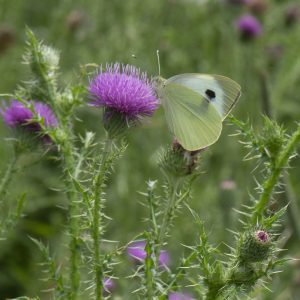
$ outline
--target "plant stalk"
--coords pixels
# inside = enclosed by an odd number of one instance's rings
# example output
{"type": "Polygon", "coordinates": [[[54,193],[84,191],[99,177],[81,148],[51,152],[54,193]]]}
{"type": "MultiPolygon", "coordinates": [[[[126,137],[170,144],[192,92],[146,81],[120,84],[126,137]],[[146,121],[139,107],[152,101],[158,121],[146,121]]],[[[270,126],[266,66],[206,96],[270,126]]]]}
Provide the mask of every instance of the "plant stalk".
{"type": "Polygon", "coordinates": [[[3,198],[5,195],[7,191],[8,190],[6,190],[9,184],[12,179],[12,176],[15,171],[15,166],[17,162],[18,158],[17,154],[14,154],[14,156],[11,161],[10,161],[6,167],[6,169],[0,183],[0,203],[2,203],[3,198]]]}
{"type": "Polygon", "coordinates": [[[261,219],[264,211],[269,201],[275,186],[278,181],[282,171],[287,164],[290,157],[295,149],[296,145],[300,140],[300,124],[297,129],[291,137],[288,142],[285,149],[281,153],[279,156],[273,171],[263,185],[263,191],[254,209],[252,216],[252,223],[255,225],[259,219],[261,219]]]}
{"type": "Polygon", "coordinates": [[[79,265],[79,250],[78,235],[79,231],[78,220],[78,216],[79,210],[76,190],[72,181],[72,177],[74,173],[75,159],[72,150],[72,144],[68,141],[62,146],[62,150],[65,164],[65,168],[68,177],[66,182],[68,201],[69,199],[69,233],[71,238],[69,246],[70,252],[70,288],[69,299],[73,300],[77,299],[80,282],[79,265]]]}
{"type": "Polygon", "coordinates": [[[163,248],[164,240],[166,237],[166,233],[168,228],[170,224],[169,224],[172,217],[174,206],[176,202],[177,196],[177,192],[179,187],[180,181],[177,177],[173,182],[170,181],[169,183],[172,189],[171,193],[170,194],[170,200],[169,198],[164,212],[162,224],[159,233],[158,240],[158,244],[159,248],[157,252],[160,253],[159,249],[163,248]]]}
{"type": "Polygon", "coordinates": [[[101,237],[103,233],[102,226],[102,216],[101,209],[103,186],[105,181],[107,168],[107,160],[111,151],[113,140],[107,138],[105,142],[104,148],[100,160],[100,166],[96,174],[93,186],[94,190],[93,192],[94,198],[93,205],[93,219],[92,234],[94,249],[93,257],[93,261],[95,276],[95,294],[96,300],[103,300],[103,272],[101,258],[100,253],[100,249],[101,237]]]}

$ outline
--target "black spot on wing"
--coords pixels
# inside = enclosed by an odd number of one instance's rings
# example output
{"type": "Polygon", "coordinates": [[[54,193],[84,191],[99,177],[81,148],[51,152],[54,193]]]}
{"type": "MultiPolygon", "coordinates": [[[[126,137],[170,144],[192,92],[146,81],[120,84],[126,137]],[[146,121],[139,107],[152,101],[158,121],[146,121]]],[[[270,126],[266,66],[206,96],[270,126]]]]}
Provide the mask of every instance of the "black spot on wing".
{"type": "Polygon", "coordinates": [[[216,96],[215,92],[213,90],[207,89],[205,92],[206,95],[208,96],[209,100],[214,100],[216,96]]]}

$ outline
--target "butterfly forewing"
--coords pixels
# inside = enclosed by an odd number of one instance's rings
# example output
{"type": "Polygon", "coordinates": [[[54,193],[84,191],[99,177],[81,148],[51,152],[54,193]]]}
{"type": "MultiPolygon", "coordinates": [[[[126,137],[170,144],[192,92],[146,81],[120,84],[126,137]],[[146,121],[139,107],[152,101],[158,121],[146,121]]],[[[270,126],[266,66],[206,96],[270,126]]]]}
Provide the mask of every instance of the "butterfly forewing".
{"type": "Polygon", "coordinates": [[[169,83],[164,86],[160,92],[164,108],[167,122],[170,129],[173,133],[178,141],[185,149],[190,151],[202,149],[214,143],[220,135],[222,128],[222,119],[220,115],[211,103],[198,93],[182,85],[173,83],[169,83]]]}
{"type": "Polygon", "coordinates": [[[204,74],[190,73],[188,74],[183,74],[174,76],[170,78],[166,81],[166,85],[173,83],[177,84],[182,85],[190,89],[199,94],[213,104],[215,108],[221,116],[223,121],[230,112],[234,106],[240,96],[241,92],[241,87],[234,81],[229,78],[223,76],[217,75],[210,75],[204,74]]]}

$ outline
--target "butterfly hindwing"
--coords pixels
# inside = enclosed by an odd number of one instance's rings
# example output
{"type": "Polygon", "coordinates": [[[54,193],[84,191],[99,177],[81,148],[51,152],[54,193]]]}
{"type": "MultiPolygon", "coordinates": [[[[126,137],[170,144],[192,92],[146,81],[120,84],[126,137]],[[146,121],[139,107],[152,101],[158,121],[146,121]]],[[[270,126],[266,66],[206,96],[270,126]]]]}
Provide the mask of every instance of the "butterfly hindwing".
{"type": "Polygon", "coordinates": [[[168,79],[165,84],[167,86],[173,83],[177,84],[182,85],[190,89],[199,94],[206,99],[211,102],[220,115],[223,121],[232,109],[240,96],[241,92],[241,87],[234,81],[229,78],[219,75],[214,75],[191,73],[187,73],[174,76],[168,79]]]}
{"type": "Polygon", "coordinates": [[[180,144],[187,150],[191,151],[201,149],[214,143],[219,138],[222,128],[222,119],[220,115],[213,105],[205,98],[198,93],[182,85],[174,83],[168,83],[162,88],[160,92],[165,112],[167,122],[170,129],[180,144]]]}

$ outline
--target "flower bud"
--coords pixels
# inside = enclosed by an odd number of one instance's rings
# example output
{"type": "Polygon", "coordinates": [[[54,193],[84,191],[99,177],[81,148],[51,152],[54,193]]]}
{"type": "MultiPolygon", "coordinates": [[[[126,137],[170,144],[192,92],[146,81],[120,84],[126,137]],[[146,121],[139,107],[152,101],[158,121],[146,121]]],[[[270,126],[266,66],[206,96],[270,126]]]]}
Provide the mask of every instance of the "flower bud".
{"type": "Polygon", "coordinates": [[[239,257],[241,261],[248,262],[259,262],[265,260],[269,255],[272,243],[271,244],[271,239],[268,233],[264,230],[257,230],[253,231],[250,231],[244,234],[240,240],[239,251],[239,257]]]}
{"type": "Polygon", "coordinates": [[[174,139],[172,146],[166,150],[161,157],[159,163],[162,168],[168,173],[172,174],[172,175],[177,177],[181,177],[192,174],[197,168],[199,159],[198,153],[204,150],[204,149],[199,150],[195,151],[187,151],[180,145],[176,139],[174,139]]]}

